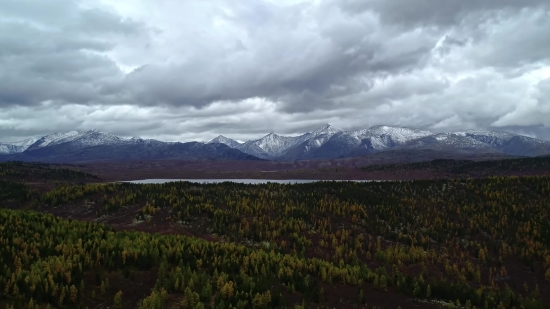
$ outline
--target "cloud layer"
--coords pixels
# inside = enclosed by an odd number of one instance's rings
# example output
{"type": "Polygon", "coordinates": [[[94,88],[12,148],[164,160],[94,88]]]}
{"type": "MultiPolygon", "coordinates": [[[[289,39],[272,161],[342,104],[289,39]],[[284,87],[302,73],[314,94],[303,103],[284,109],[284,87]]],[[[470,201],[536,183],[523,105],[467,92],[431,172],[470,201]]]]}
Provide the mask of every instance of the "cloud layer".
{"type": "Polygon", "coordinates": [[[288,134],[300,133],[328,122],[343,129],[365,128],[377,124],[408,126],[439,131],[475,128],[512,131],[550,140],[550,2],[542,0],[441,1],[437,0],[346,0],[276,1],[239,0],[231,1],[119,1],[25,0],[2,0],[0,4],[0,140],[9,141],[66,130],[95,128],[123,136],[139,136],[170,140],[205,140],[221,134],[240,139],[255,138],[272,131],[288,134]]]}

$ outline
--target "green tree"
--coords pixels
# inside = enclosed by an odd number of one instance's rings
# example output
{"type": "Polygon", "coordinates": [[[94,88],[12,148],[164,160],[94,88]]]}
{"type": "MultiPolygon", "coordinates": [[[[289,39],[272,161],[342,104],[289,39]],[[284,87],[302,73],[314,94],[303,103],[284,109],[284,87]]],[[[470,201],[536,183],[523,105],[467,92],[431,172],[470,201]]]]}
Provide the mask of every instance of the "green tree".
{"type": "Polygon", "coordinates": [[[430,298],[431,294],[431,289],[430,285],[427,285],[426,292],[426,298],[430,298]]]}
{"type": "Polygon", "coordinates": [[[120,291],[115,294],[113,302],[113,308],[117,309],[121,309],[123,308],[123,304],[122,297],[123,293],[120,291]]]}

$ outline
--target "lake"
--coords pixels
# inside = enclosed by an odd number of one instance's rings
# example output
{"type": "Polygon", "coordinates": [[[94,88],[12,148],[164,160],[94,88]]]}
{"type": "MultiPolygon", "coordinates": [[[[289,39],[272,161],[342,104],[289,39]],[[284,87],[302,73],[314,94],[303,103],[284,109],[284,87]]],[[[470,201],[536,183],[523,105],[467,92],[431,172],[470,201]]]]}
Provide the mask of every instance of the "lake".
{"type": "Polygon", "coordinates": [[[186,181],[190,182],[201,183],[214,183],[231,182],[247,184],[264,184],[269,182],[273,183],[286,184],[299,184],[316,182],[325,181],[345,181],[364,182],[381,181],[379,180],[314,180],[292,179],[279,180],[267,179],[146,179],[142,180],[122,181],[120,182],[125,182],[137,184],[160,184],[170,182],[186,181]]]}

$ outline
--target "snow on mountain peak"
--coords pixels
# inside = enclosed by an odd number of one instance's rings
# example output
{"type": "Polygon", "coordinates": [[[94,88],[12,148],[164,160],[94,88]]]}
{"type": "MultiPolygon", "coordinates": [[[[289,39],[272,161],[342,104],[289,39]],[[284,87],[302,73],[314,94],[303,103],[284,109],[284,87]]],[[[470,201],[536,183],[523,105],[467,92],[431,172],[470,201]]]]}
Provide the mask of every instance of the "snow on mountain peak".
{"type": "Polygon", "coordinates": [[[217,143],[221,143],[226,145],[232,148],[236,148],[242,144],[239,142],[230,138],[228,138],[222,135],[220,135],[206,142],[206,144],[217,143]]]}
{"type": "Polygon", "coordinates": [[[45,136],[39,139],[32,145],[28,148],[30,150],[42,148],[51,145],[57,144],[65,140],[68,140],[73,139],[79,135],[83,134],[85,132],[81,131],[73,130],[74,131],[63,132],[59,132],[48,135],[45,136]]]}
{"type": "Polygon", "coordinates": [[[79,146],[93,146],[107,144],[119,143],[124,141],[123,139],[111,134],[101,132],[96,129],[92,129],[94,130],[82,131],[75,130],[67,132],[60,132],[44,136],[31,145],[27,150],[34,150],[48,146],[71,142],[79,146]]]}
{"type": "Polygon", "coordinates": [[[367,130],[370,133],[374,135],[388,135],[395,139],[399,141],[405,141],[426,136],[433,134],[432,132],[402,127],[397,127],[382,125],[378,125],[372,127],[367,130]]]}
{"type": "Polygon", "coordinates": [[[39,137],[31,137],[20,141],[14,142],[0,143],[0,154],[8,154],[19,153],[24,151],[27,149],[39,139],[39,137]]]}
{"type": "Polygon", "coordinates": [[[25,149],[26,149],[31,145],[35,143],[41,137],[31,137],[20,141],[14,142],[4,143],[11,145],[21,147],[25,149]]]}
{"type": "MultiPolygon", "coordinates": [[[[550,142],[531,138],[511,133],[494,131],[468,130],[444,133],[434,133],[427,131],[402,127],[382,125],[373,126],[367,129],[344,131],[333,127],[328,123],[310,132],[296,136],[284,136],[271,132],[261,138],[244,142],[239,141],[220,135],[205,143],[221,143],[243,152],[263,159],[286,158],[299,159],[348,155],[352,154],[356,155],[361,148],[361,153],[369,153],[397,148],[404,149],[424,148],[435,149],[473,149],[485,151],[500,151],[506,153],[512,152],[516,154],[533,153],[544,153],[550,151],[550,142]]],[[[22,141],[9,143],[0,143],[0,154],[13,154],[62,144],[63,149],[76,148],[103,145],[124,145],[145,144],[151,148],[160,145],[171,144],[155,140],[136,137],[128,138],[122,138],[94,129],[93,130],[60,132],[38,138],[34,137],[22,141]]]]}
{"type": "Polygon", "coordinates": [[[300,144],[304,142],[308,142],[307,143],[304,149],[305,152],[308,152],[313,149],[321,146],[330,139],[333,135],[337,133],[342,132],[342,130],[335,128],[327,123],[321,127],[311,132],[309,132],[301,136],[300,137],[296,144],[300,144]]]}
{"type": "Polygon", "coordinates": [[[284,136],[279,135],[273,132],[271,132],[260,139],[253,141],[253,145],[254,144],[259,148],[264,151],[268,154],[272,156],[278,156],[282,154],[289,148],[295,145],[298,140],[299,140],[301,136],[290,137],[284,136]]]}
{"type": "Polygon", "coordinates": [[[323,134],[332,135],[342,131],[341,130],[334,127],[327,123],[323,126],[311,132],[312,135],[315,136],[321,135],[323,134]]]}

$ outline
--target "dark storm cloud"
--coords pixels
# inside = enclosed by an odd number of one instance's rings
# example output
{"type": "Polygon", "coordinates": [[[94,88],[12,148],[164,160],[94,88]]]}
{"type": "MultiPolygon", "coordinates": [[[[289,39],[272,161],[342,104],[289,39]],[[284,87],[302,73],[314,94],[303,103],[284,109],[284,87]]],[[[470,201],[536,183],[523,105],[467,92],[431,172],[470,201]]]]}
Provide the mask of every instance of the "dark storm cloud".
{"type": "Polygon", "coordinates": [[[6,0],[0,3],[0,106],[21,105],[36,105],[46,101],[86,104],[99,101],[109,102],[110,98],[99,91],[108,87],[123,76],[116,64],[102,53],[112,50],[117,43],[116,38],[133,34],[143,31],[142,25],[136,22],[123,20],[111,13],[95,9],[79,9],[74,2],[57,0],[47,2],[6,0]]]}
{"type": "Polygon", "coordinates": [[[378,124],[399,125],[444,131],[471,128],[507,128],[544,136],[550,120],[550,43],[550,2],[530,0],[383,0],[263,1],[252,0],[218,1],[142,1],[2,0],[0,4],[0,140],[72,129],[98,129],[126,136],[143,136],[171,140],[208,139],[220,134],[241,139],[256,138],[271,131],[292,135],[328,123],[344,129],[363,128],[378,124]]]}
{"type": "Polygon", "coordinates": [[[99,56],[89,55],[79,52],[65,52],[63,53],[38,54],[34,55],[6,57],[0,60],[1,69],[0,74],[0,105],[35,105],[50,100],[71,103],[79,103],[86,104],[98,98],[98,92],[96,84],[103,84],[105,76],[115,76],[120,73],[117,67],[109,60],[99,56]]]}
{"type": "Polygon", "coordinates": [[[372,10],[379,13],[383,21],[393,23],[416,27],[421,26],[437,25],[442,26],[450,26],[462,23],[467,16],[474,13],[482,14],[477,16],[477,21],[481,23],[486,16],[482,15],[485,13],[493,13],[505,11],[518,11],[524,8],[548,9],[550,5],[549,1],[543,0],[447,0],[409,0],[405,1],[397,0],[340,0],[340,7],[350,13],[354,14],[368,10],[372,10]]]}
{"type": "MultiPolygon", "coordinates": [[[[306,29],[299,29],[304,33],[285,32],[285,29],[275,35],[275,42],[267,47],[261,38],[247,48],[247,52],[238,52],[230,56],[232,61],[228,61],[228,56],[221,53],[209,58],[202,54],[190,59],[179,65],[146,65],[129,74],[126,79],[126,84],[141,104],[148,105],[164,104],[177,106],[181,105],[204,106],[214,101],[223,100],[235,101],[253,97],[262,97],[281,102],[280,108],[282,112],[304,112],[321,108],[328,109],[333,107],[335,97],[351,94],[366,90],[371,82],[365,78],[380,75],[390,75],[412,70],[426,62],[430,52],[437,42],[437,35],[429,31],[422,32],[412,31],[403,33],[380,29],[375,22],[362,24],[371,17],[365,16],[351,22],[342,20],[332,21],[328,20],[319,33],[312,33],[306,29]]],[[[278,25],[264,26],[273,28],[278,25]]]]}

